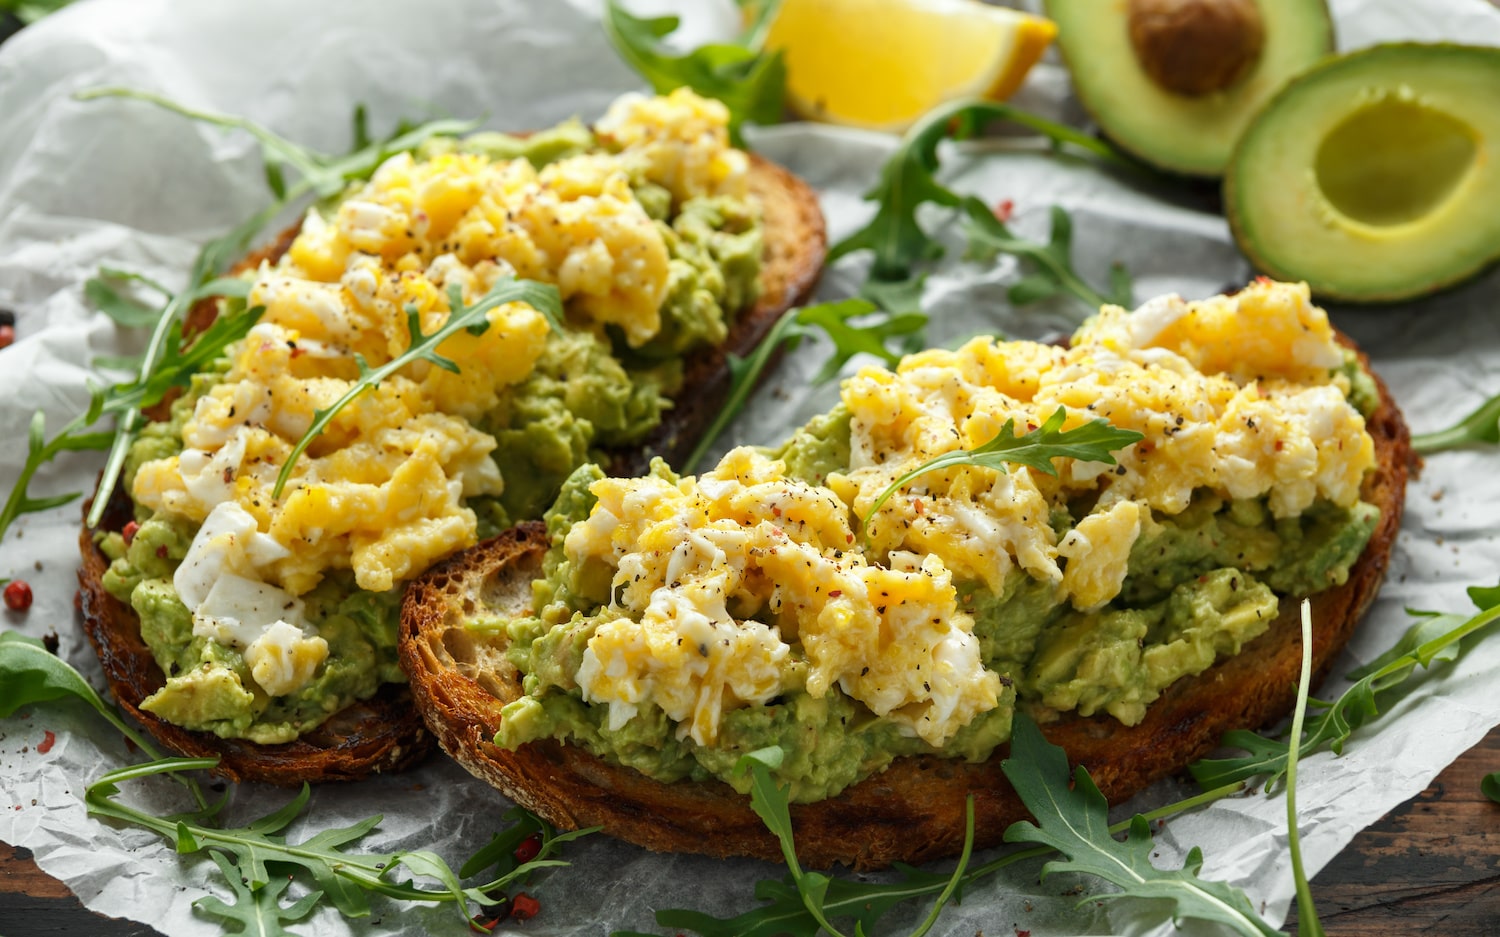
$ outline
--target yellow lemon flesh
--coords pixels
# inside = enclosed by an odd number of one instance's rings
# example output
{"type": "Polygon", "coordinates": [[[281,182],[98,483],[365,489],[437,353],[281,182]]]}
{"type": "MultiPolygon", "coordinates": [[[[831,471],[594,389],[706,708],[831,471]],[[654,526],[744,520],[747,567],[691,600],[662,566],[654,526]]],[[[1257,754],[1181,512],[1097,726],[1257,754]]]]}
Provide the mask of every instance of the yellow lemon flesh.
{"type": "Polygon", "coordinates": [[[811,119],[878,130],[899,131],[936,105],[958,98],[980,96],[1000,101],[1014,92],[1057,32],[1052,21],[1014,10],[988,6],[974,0],[785,0],[768,33],[767,48],[783,50],[788,71],[787,92],[789,103],[798,114],[811,119]]]}

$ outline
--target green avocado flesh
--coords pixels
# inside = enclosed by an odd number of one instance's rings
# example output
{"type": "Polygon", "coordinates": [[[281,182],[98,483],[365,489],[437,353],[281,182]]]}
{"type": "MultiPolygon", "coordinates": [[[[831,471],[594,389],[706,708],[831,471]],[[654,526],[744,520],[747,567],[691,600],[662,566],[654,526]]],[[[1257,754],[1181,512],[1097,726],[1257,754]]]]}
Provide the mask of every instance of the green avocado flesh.
{"type": "Polygon", "coordinates": [[[1477,272],[1500,255],[1500,126],[1500,49],[1446,45],[1400,44],[1374,47],[1328,61],[1293,82],[1265,108],[1246,133],[1225,178],[1225,206],[1236,240],[1259,270],[1282,279],[1303,280],[1320,296],[1355,301],[1389,301],[1424,295],[1477,272]]]}
{"type": "MultiPolygon", "coordinates": [[[[604,458],[604,448],[633,445],[658,425],[680,384],[685,355],[723,341],[735,314],[755,303],[764,235],[758,213],[748,201],[725,197],[694,198],[675,206],[667,189],[640,181],[634,193],[663,236],[670,260],[660,333],[641,347],[629,348],[623,336],[571,330],[551,334],[531,376],[504,393],[499,406],[474,424],[497,439],[493,457],[506,483],[502,496],[469,498],[481,540],[525,519],[541,517],[575,468],[604,458]]],[[[119,532],[100,536],[98,545],[112,561],[103,585],[139,615],[142,635],[166,677],[165,686],[142,703],[142,708],[177,726],[265,744],[290,742],[354,701],[372,696],[383,683],[406,682],[395,657],[401,587],[379,594],[358,590],[349,571],[334,571],[302,599],[311,631],[329,643],[329,654],[308,683],[286,696],[269,697],[255,681],[240,651],[194,632],[193,618],[173,587],[173,577],[198,528],[185,518],[137,509],[139,527],[128,546],[119,532]]],[[[427,142],[419,157],[462,149],[498,159],[526,158],[536,166],[598,148],[592,134],[575,120],[524,138],[493,134],[427,142]]],[[[197,400],[229,367],[223,359],[194,377],[192,390],[173,403],[171,418],[144,426],[127,459],[123,481],[128,491],[139,465],[181,452],[183,427],[197,400]]]]}
{"type": "MultiPolygon", "coordinates": [[[[1077,612],[1047,583],[1014,569],[998,594],[977,581],[956,581],[962,609],[973,616],[984,665],[1001,676],[1000,704],[974,719],[938,750],[835,689],[815,699],[799,681],[807,666],[795,643],[790,688],[767,703],[725,710],[714,746],[699,746],[651,703],[618,729],[609,728],[608,707],[584,703],[575,676],[611,591],[611,570],[598,562],[576,565],[563,554],[563,538],[595,505],[588,486],[603,474],[587,465],[570,477],[546,522],[552,545],[534,589],[535,618],[471,620],[470,628],[507,635],[509,660],[524,672],[523,695],[505,707],[496,743],[509,749],[540,738],[559,738],[662,781],[719,779],[744,792],[750,782],[732,770],[742,754],[776,744],[787,754],[776,775],[798,803],[824,799],[883,769],[897,757],[925,753],[980,762],[1008,738],[1017,708],[1043,720],[1064,712],[1106,713],[1133,725],[1162,690],[1181,677],[1199,673],[1262,634],[1277,616],[1280,595],[1308,595],[1343,583],[1379,521],[1379,509],[1362,502],[1346,509],[1321,501],[1299,517],[1274,519],[1262,499],[1229,500],[1202,489],[1179,515],[1149,517],[1131,552],[1125,584],[1119,597],[1091,613],[1077,612]]],[[[773,456],[785,461],[789,474],[812,484],[848,466],[851,416],[842,405],[810,422],[773,456]]],[[[1059,509],[1051,522],[1061,532],[1075,519],[1059,509]]],[[[676,477],[659,461],[652,471],[672,482],[676,477]]]]}
{"type": "Polygon", "coordinates": [[[1188,96],[1163,89],[1143,70],[1129,36],[1126,0],[1046,0],[1045,12],[1058,26],[1057,43],[1071,73],[1076,94],[1107,136],[1121,147],[1154,166],[1182,174],[1215,177],[1223,174],[1239,137],[1254,115],[1287,81],[1333,51],[1333,33],[1323,0],[1256,0],[1264,25],[1264,44],[1257,60],[1229,88],[1203,95],[1188,96]]]}

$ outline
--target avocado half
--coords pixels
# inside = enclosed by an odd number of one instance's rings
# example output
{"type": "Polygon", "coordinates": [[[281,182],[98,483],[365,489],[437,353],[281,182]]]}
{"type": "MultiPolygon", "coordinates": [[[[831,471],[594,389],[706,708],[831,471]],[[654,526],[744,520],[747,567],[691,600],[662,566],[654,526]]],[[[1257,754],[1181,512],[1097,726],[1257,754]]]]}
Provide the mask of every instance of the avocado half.
{"type": "Polygon", "coordinates": [[[1427,294],[1477,273],[1500,253],[1500,49],[1443,44],[1402,43],[1377,46],[1331,59],[1292,82],[1269,103],[1247,130],[1233,156],[1224,184],[1224,207],[1239,246],[1261,272],[1283,279],[1305,280],[1320,297],[1360,302],[1393,301],[1427,294]]]}
{"type": "MultiPolygon", "coordinates": [[[[1324,0],[1238,0],[1237,4],[1258,10],[1261,39],[1231,84],[1218,90],[1190,93],[1168,90],[1148,72],[1132,38],[1132,16],[1141,16],[1141,7],[1161,6],[1190,9],[1166,13],[1186,16],[1218,9],[1223,0],[1045,0],[1046,13],[1058,26],[1057,44],[1070,71],[1077,96],[1106,135],[1119,146],[1154,166],[1186,175],[1216,177],[1222,175],[1240,135],[1256,112],[1290,79],[1333,51],[1333,29],[1324,0]]],[[[1158,67],[1168,72],[1192,65],[1193,52],[1207,49],[1212,38],[1196,30],[1182,29],[1177,42],[1187,45],[1179,62],[1165,61],[1158,67]]],[[[1205,24],[1209,33],[1223,25],[1205,24]]]]}

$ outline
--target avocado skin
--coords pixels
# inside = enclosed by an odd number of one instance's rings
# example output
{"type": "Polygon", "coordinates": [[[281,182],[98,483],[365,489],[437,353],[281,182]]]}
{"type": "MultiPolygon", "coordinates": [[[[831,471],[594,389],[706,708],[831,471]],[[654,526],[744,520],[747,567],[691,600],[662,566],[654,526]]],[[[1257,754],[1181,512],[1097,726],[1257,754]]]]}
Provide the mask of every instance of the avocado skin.
{"type": "MultiPolygon", "coordinates": [[[[1491,106],[1480,98],[1500,92],[1500,49],[1454,43],[1393,42],[1380,44],[1325,59],[1288,83],[1264,106],[1240,138],[1222,182],[1223,209],[1237,246],[1258,272],[1277,279],[1306,281],[1317,299],[1355,304],[1384,304],[1426,297],[1474,278],[1500,258],[1500,225],[1467,232],[1480,243],[1491,243],[1491,251],[1466,264],[1409,281],[1404,285],[1380,289],[1362,289],[1336,283],[1299,264],[1278,262],[1272,255],[1274,249],[1264,248],[1251,220],[1250,199],[1255,198],[1245,180],[1256,159],[1254,152],[1263,135],[1277,132],[1276,125],[1287,103],[1352,69],[1368,69],[1385,84],[1405,84],[1408,78],[1397,71],[1408,54],[1430,61],[1443,61],[1446,56],[1489,58],[1497,80],[1493,86],[1475,91],[1475,109],[1478,113],[1491,106]]],[[[1500,138],[1483,145],[1477,158],[1483,172],[1491,175],[1490,187],[1500,192],[1500,167],[1483,155],[1500,147],[1500,138]]],[[[1292,124],[1283,132],[1289,135],[1308,132],[1308,127],[1292,124]]],[[[1429,252],[1436,259],[1452,256],[1452,251],[1440,249],[1429,252]]],[[[1352,107],[1334,116],[1339,122],[1356,111],[1352,107]]],[[[1296,257],[1298,252],[1293,249],[1279,252],[1296,257]]]]}
{"type": "MultiPolygon", "coordinates": [[[[1073,77],[1074,93],[1105,136],[1119,148],[1162,172],[1178,176],[1217,179],[1224,175],[1233,150],[1233,142],[1224,144],[1221,155],[1185,152],[1200,145],[1194,141],[1205,133],[1201,121],[1205,113],[1244,112],[1238,129],[1242,131],[1265,98],[1247,99],[1237,92],[1259,77],[1259,63],[1226,92],[1190,99],[1159,88],[1140,67],[1127,35],[1126,3],[1095,0],[1044,0],[1044,13],[1059,25],[1057,47],[1073,77]],[[1144,109],[1154,111],[1160,117],[1149,135],[1126,129],[1115,108],[1101,101],[1096,87],[1108,88],[1118,83],[1110,78],[1144,85],[1146,97],[1128,102],[1136,120],[1144,109]],[[1068,26],[1082,19],[1090,31],[1119,30],[1118,48],[1100,49],[1088,39],[1075,39],[1068,26]],[[1085,69],[1106,72],[1103,78],[1080,78],[1085,69]]],[[[1307,54],[1297,54],[1295,66],[1284,69],[1277,86],[1334,52],[1334,26],[1325,0],[1259,0],[1266,19],[1267,47],[1288,32],[1311,36],[1307,54]]]]}

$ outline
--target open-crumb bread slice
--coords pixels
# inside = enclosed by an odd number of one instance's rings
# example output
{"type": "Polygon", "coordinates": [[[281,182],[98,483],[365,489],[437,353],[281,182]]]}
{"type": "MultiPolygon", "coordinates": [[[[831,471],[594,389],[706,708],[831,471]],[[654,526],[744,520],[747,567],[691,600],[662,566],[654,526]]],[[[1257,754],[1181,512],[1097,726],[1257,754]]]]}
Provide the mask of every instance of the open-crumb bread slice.
{"type": "MultiPolygon", "coordinates": [[[[401,655],[417,705],[445,751],[514,801],[565,828],[600,825],[608,833],[654,850],[779,858],[779,847],[747,800],[721,781],[662,783],[555,740],[539,740],[506,751],[493,744],[503,705],[519,696],[521,674],[506,660],[502,638],[470,631],[465,624],[479,616],[509,618],[529,612],[529,582],[539,574],[548,541],[541,524],[527,524],[450,559],[410,585],[402,612],[401,655]]],[[[1297,599],[1285,598],[1273,626],[1236,655],[1169,687],[1138,725],[1126,727],[1111,717],[1069,715],[1042,727],[1049,740],[1065,748],[1072,763],[1084,765],[1113,804],[1204,756],[1230,728],[1259,728],[1291,710],[1302,656],[1297,599]]],[[[831,799],[790,807],[799,855],[810,866],[844,863],[863,870],[957,854],[964,840],[966,797],[974,796],[977,847],[998,844],[1007,825],[1028,816],[999,766],[1008,749],[1003,745],[987,762],[975,764],[929,756],[903,758],[831,799]]],[[[1324,676],[1372,600],[1384,576],[1400,522],[1411,459],[1408,430],[1388,391],[1379,381],[1380,406],[1366,424],[1375,442],[1377,465],[1364,481],[1363,499],[1381,508],[1380,522],[1344,585],[1312,596],[1315,676],[1324,676]]]]}
{"type": "MultiPolygon", "coordinates": [[[[233,779],[283,784],[356,779],[372,773],[400,770],[425,756],[432,746],[406,686],[387,684],[371,699],[351,705],[293,743],[264,745],[181,729],[139,709],[140,703],[164,684],[164,676],[142,638],[136,612],[105,590],[101,579],[110,564],[95,542],[99,531],[119,531],[131,518],[129,500],[117,489],[100,530],[82,529],[78,603],[86,631],[97,651],[116,700],[170,750],[188,756],[221,756],[218,773],[233,779]]],[[[642,471],[655,454],[680,461],[716,414],[730,388],[726,354],[744,355],[757,344],[785,311],[809,297],[821,270],[826,244],[824,224],[815,191],[787,170],[751,154],[750,190],[762,205],[765,241],[757,303],[738,315],[723,346],[694,354],[687,364],[683,388],[657,428],[640,445],[614,452],[611,467],[620,472],[642,471]]],[[[275,262],[289,248],[298,230],[293,227],[244,260],[237,269],[253,268],[263,261],[275,262]]],[[[189,331],[207,326],[217,307],[206,301],[191,312],[189,331]]]]}

